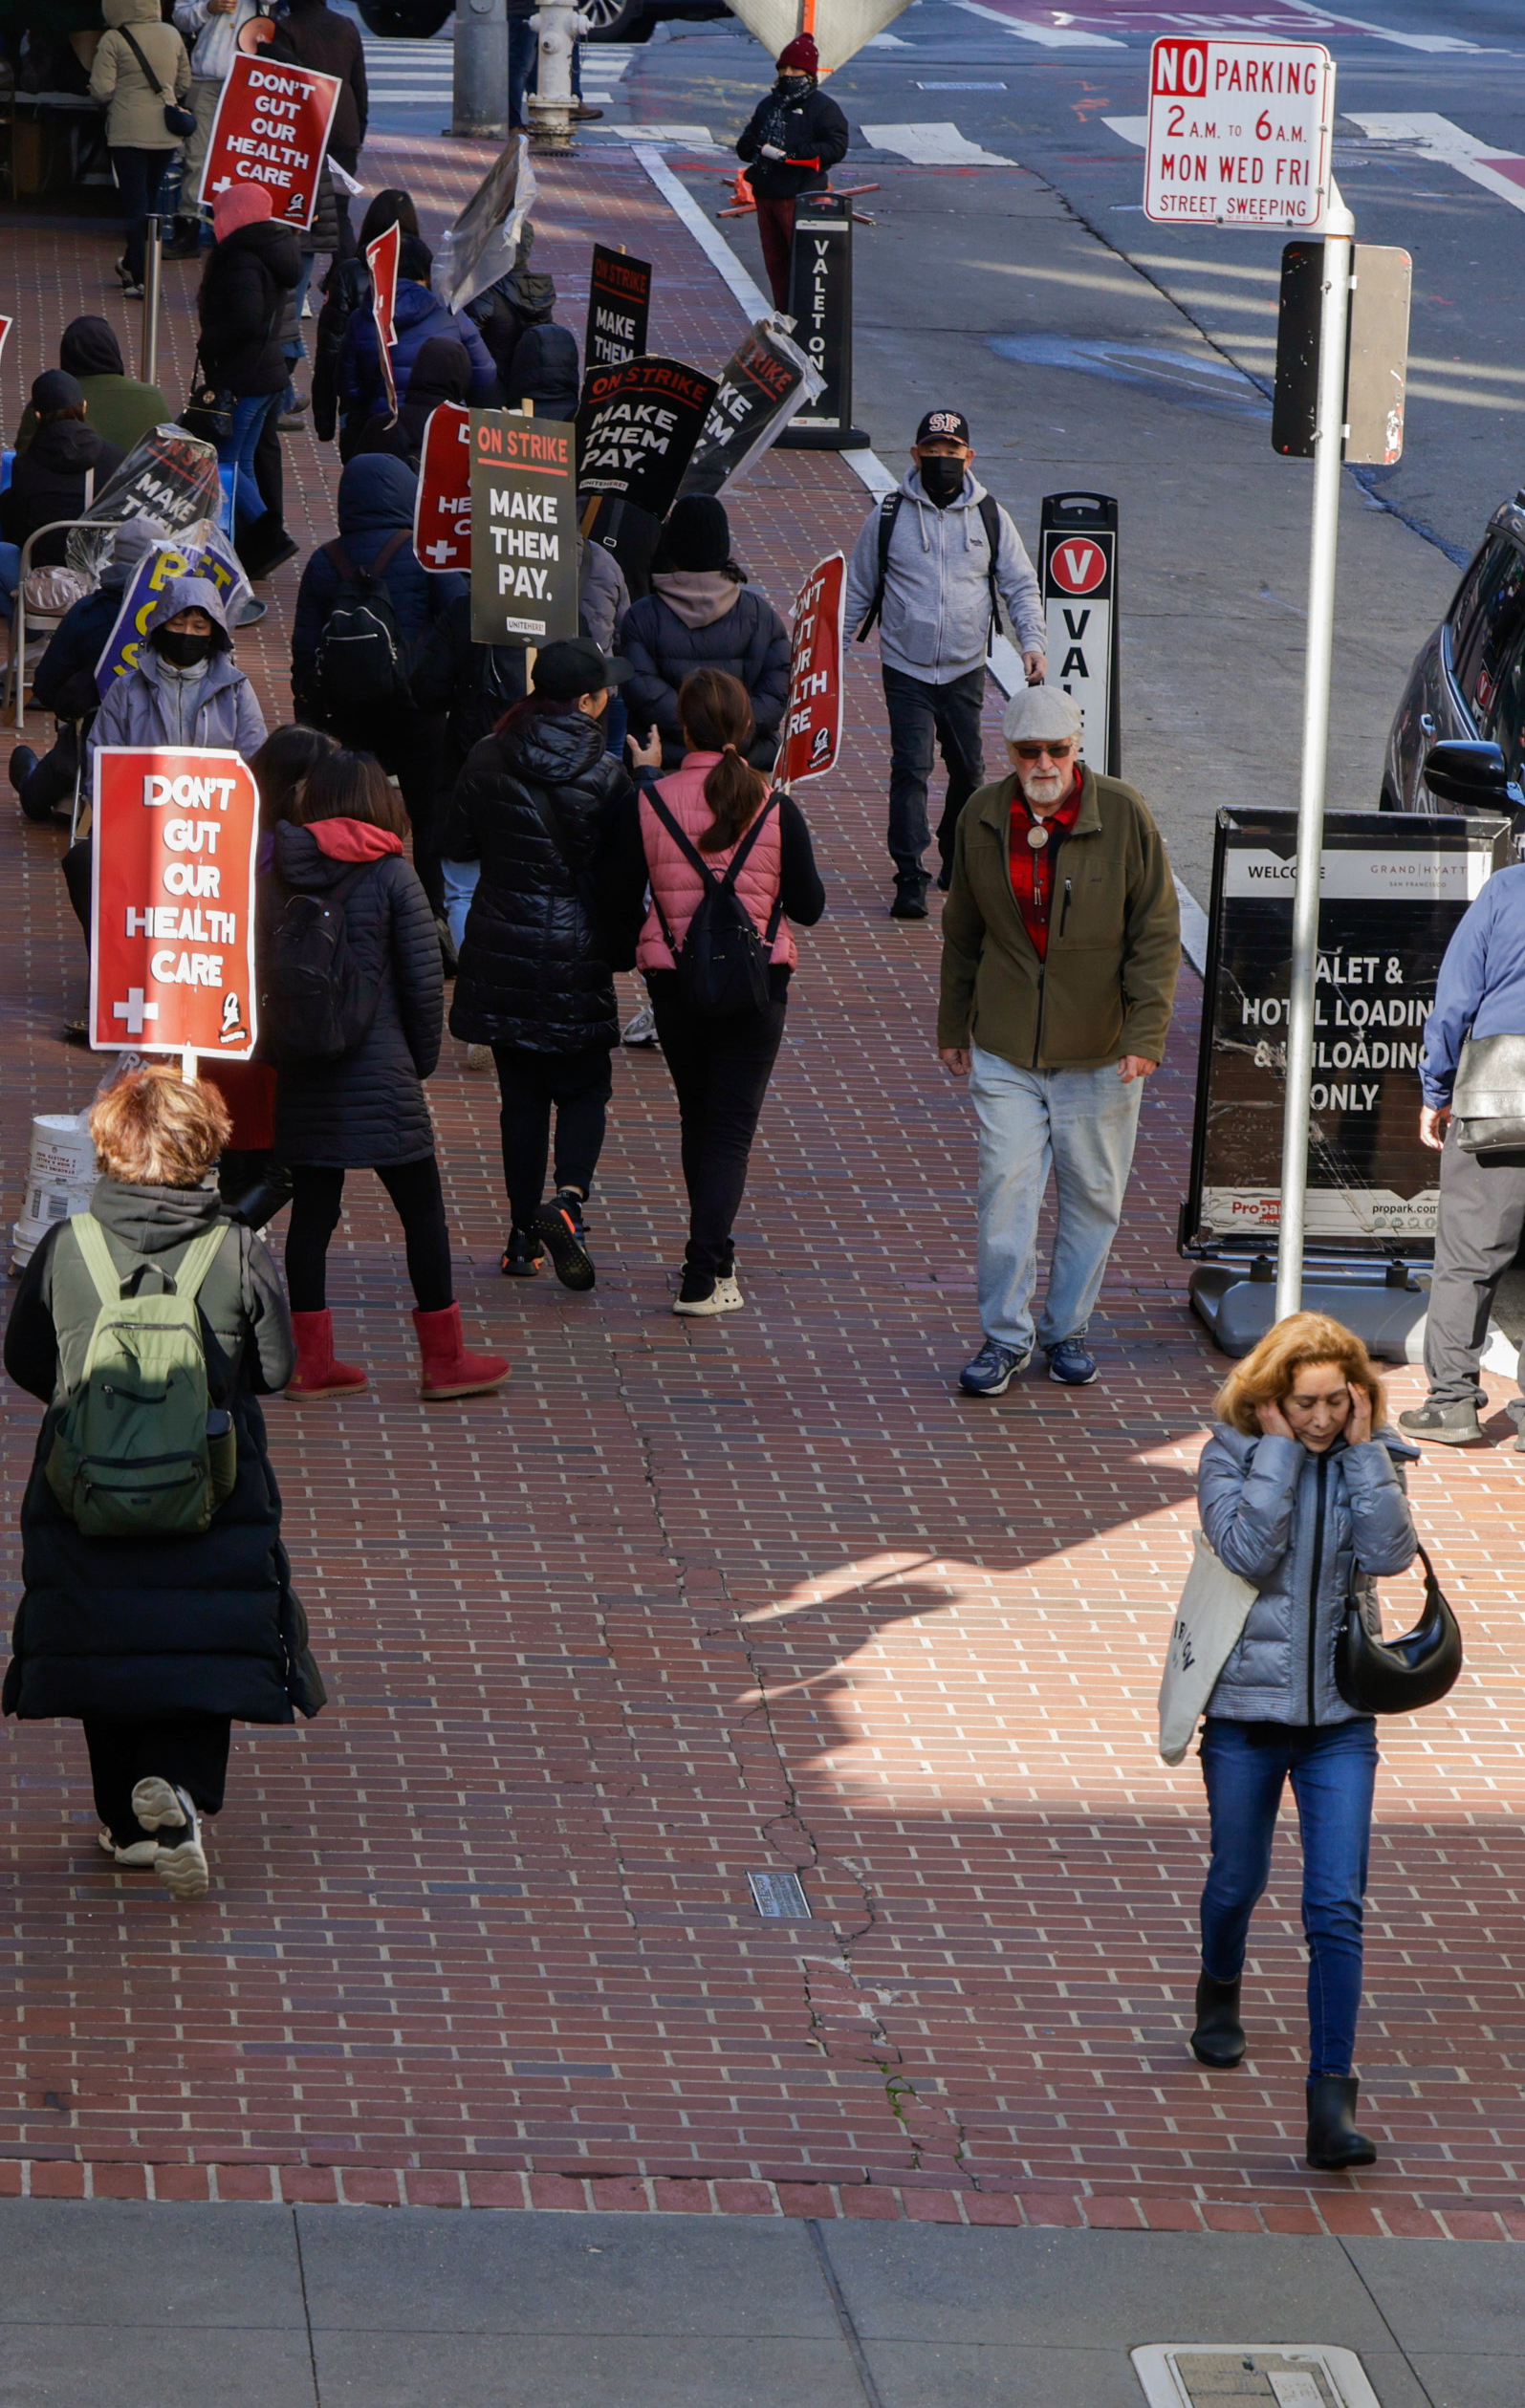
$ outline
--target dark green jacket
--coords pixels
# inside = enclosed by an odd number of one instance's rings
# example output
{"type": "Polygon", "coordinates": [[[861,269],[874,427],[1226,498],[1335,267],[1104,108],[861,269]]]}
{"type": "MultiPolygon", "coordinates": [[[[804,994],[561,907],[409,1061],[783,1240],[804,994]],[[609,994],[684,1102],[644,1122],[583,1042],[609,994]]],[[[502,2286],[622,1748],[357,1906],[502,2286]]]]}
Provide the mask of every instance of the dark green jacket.
{"type": "Polygon", "coordinates": [[[1133,788],[1084,768],[1079,810],[1074,828],[1059,847],[1046,963],[1038,959],[1013,894],[1008,862],[1009,825],[1015,773],[977,790],[960,814],[943,931],[939,1048],[979,1047],[1023,1069],[1096,1068],[1133,1054],[1158,1061],[1164,1054],[1180,959],[1178,904],[1166,848],[1147,808],[1133,788]]]}

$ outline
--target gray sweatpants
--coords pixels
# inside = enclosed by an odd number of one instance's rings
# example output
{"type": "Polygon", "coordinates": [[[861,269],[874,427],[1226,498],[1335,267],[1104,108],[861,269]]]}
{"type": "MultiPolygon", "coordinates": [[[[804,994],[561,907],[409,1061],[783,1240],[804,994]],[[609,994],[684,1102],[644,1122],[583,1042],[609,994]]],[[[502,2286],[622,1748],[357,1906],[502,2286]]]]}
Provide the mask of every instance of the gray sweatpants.
{"type": "MultiPolygon", "coordinates": [[[[1489,1161],[1463,1152],[1449,1133],[1441,1157],[1438,1227],[1425,1343],[1425,1361],[1432,1399],[1445,1405],[1484,1401],[1477,1380],[1479,1359],[1497,1286],[1514,1260],[1525,1229],[1525,1156],[1489,1161]]],[[[1525,1390],[1525,1350],[1523,1346],[1517,1377],[1525,1390]]]]}

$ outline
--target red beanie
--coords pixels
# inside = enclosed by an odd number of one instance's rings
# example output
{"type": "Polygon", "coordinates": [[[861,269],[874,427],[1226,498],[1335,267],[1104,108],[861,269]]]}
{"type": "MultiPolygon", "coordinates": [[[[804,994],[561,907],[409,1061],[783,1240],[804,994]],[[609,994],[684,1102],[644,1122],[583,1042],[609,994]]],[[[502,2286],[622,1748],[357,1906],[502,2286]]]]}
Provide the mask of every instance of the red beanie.
{"type": "Polygon", "coordinates": [[[229,190],[218,195],[214,206],[213,228],[216,239],[220,242],[241,228],[270,218],[273,213],[272,196],[266,185],[251,182],[235,182],[229,190]]]}
{"type": "Polygon", "coordinates": [[[777,57],[776,66],[781,71],[792,70],[815,76],[818,75],[818,54],[814,36],[808,33],[801,33],[789,43],[777,57]]]}

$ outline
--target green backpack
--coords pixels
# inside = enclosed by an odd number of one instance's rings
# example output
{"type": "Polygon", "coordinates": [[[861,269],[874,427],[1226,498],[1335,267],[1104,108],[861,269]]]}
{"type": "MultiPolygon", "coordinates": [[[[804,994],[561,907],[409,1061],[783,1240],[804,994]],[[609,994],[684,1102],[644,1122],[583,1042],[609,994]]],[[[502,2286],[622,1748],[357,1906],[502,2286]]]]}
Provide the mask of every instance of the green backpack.
{"type": "Polygon", "coordinates": [[[86,1536],[120,1538],[199,1534],[232,1489],[236,1474],[236,1440],[229,1415],[209,1408],[207,1361],[196,1297],[231,1225],[221,1221],[192,1241],[176,1274],[163,1273],[170,1292],[148,1295],[132,1292],[145,1258],[123,1279],[116,1268],[99,1223],[87,1213],[71,1217],[70,1227],[100,1299],[79,1383],[69,1396],[47,1463],[46,1475],[58,1504],[86,1536]]]}

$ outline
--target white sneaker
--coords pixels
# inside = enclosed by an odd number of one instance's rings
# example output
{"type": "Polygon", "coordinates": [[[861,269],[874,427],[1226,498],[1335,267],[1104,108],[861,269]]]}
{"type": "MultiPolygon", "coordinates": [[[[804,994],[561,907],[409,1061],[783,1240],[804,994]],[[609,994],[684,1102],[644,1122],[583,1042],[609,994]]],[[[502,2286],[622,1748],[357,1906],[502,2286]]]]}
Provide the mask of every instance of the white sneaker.
{"type": "Polygon", "coordinates": [[[206,1896],[210,1885],[207,1861],[201,1838],[199,1813],[185,1791],[158,1776],[147,1776],[136,1785],[131,1797],[134,1815],[146,1830],[171,1832],[173,1838],[156,1844],[153,1868],[174,1898],[186,1900],[206,1896]]]}
{"type": "Polygon", "coordinates": [[[716,1277],[708,1294],[700,1299],[685,1300],[681,1295],[673,1302],[672,1311],[674,1314],[685,1317],[709,1317],[743,1308],[744,1300],[734,1276],[716,1277]]]}
{"type": "Polygon", "coordinates": [[[148,1869],[154,1865],[158,1852],[158,1842],[154,1840],[138,1841],[123,1847],[118,1846],[109,1831],[102,1830],[98,1833],[98,1843],[105,1853],[112,1855],[119,1865],[139,1869],[148,1869]]]}
{"type": "Polygon", "coordinates": [[[636,1048],[646,1048],[656,1046],[655,1013],[649,1003],[641,1008],[626,1025],[621,1033],[622,1046],[636,1048]]]}

